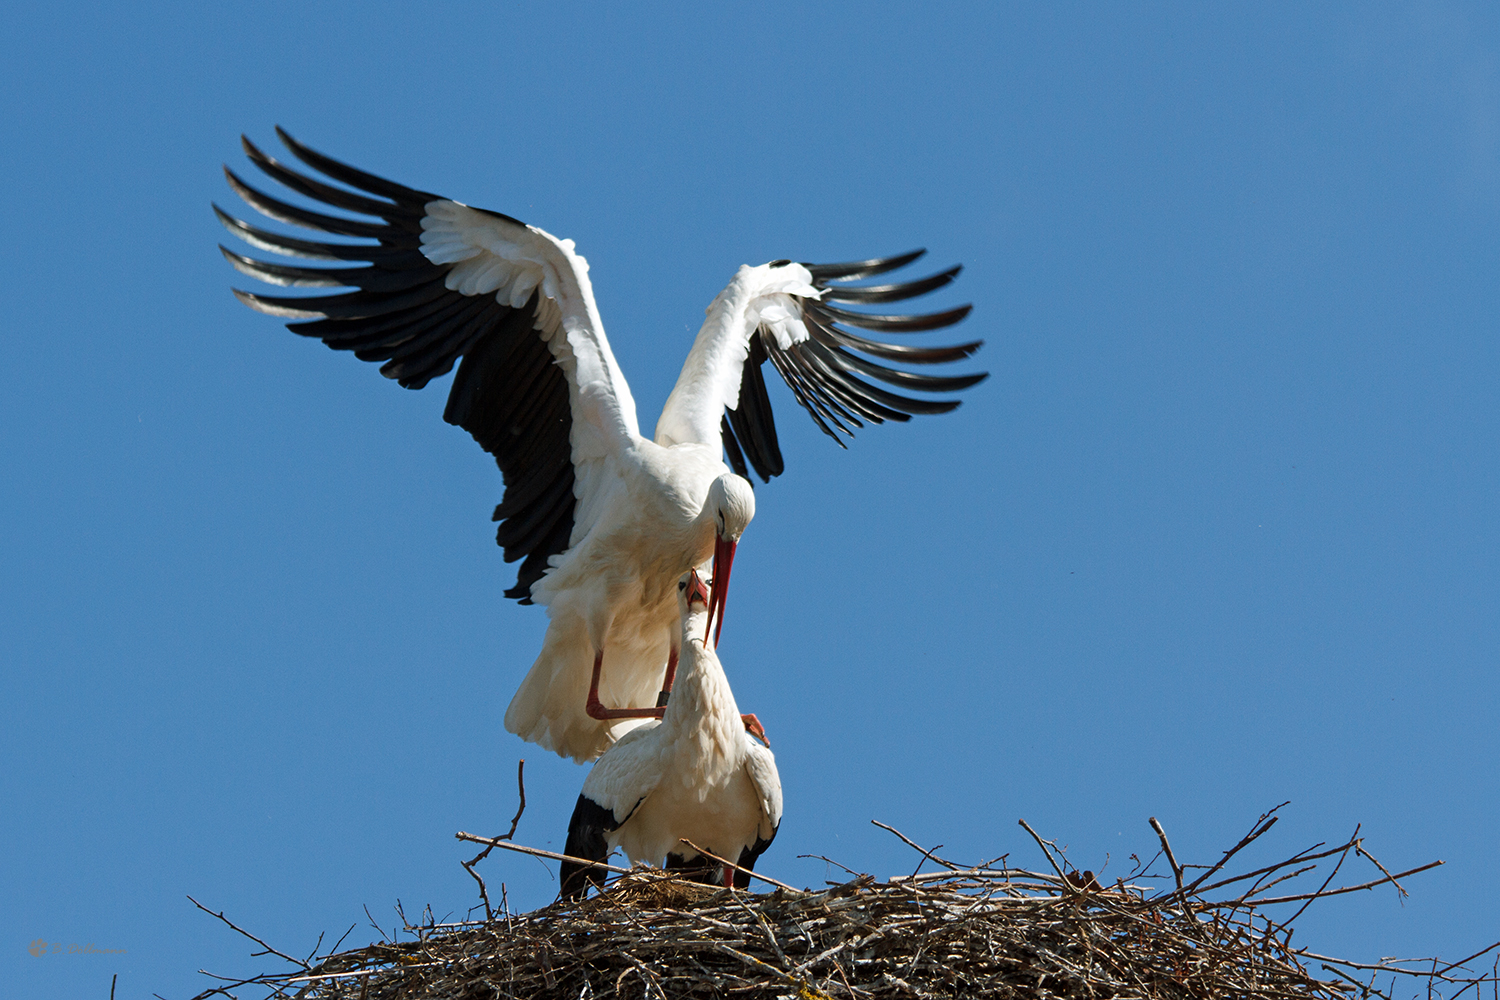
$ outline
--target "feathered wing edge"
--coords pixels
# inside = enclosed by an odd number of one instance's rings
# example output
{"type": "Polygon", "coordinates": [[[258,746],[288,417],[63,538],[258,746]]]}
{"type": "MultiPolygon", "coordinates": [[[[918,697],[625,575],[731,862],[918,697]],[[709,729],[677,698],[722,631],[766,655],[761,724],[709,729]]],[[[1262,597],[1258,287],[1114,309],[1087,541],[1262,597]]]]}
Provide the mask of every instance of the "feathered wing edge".
{"type": "MultiPolygon", "coordinates": [[[[260,171],[291,191],[324,205],[381,220],[376,222],[331,215],[294,205],[254,188],[225,166],[229,186],[253,209],[278,222],[335,236],[376,241],[372,243],[330,242],[286,235],[255,227],[214,206],[217,217],[231,233],[257,249],[311,261],[364,262],[364,266],[312,267],[267,262],[220,248],[229,263],[244,274],[275,285],[303,288],[351,288],[355,290],[310,297],[270,296],[234,289],[235,296],[255,310],[289,320],[288,328],[367,361],[383,362],[381,373],[417,390],[462,360],[448,398],[444,419],[469,431],[501,467],[506,491],[494,514],[506,561],[523,560],[516,583],[505,595],[530,604],[530,588],[547,570],[549,557],[567,550],[575,521],[575,466],[572,459],[570,385],[545,337],[558,325],[557,307],[537,289],[521,304],[492,294],[463,294],[446,284],[456,262],[435,265],[423,252],[424,223],[434,202],[455,211],[462,207],[439,196],[385,180],[309,149],[278,127],[277,135],[296,158],[324,176],[358,190],[349,191],[291,169],[243,138],[245,154],[260,171]]],[[[495,223],[545,235],[501,213],[464,209],[495,223]]]]}
{"type": "Polygon", "coordinates": [[[961,270],[959,266],[916,281],[870,286],[849,283],[904,267],[926,253],[920,249],[902,255],[836,264],[804,264],[820,297],[797,296],[807,337],[786,344],[763,325],[752,333],[749,353],[742,367],[737,406],[725,408],[720,431],[728,465],[746,478],[751,468],[766,482],[785,471],[762,367],[768,359],[819,428],[844,448],[840,434],[850,437],[867,422],[908,421],[912,415],[946,413],[961,405],[957,399],[921,399],[893,392],[867,382],[866,377],[909,390],[946,394],[965,389],[987,378],[989,373],[933,377],[879,364],[870,357],[910,365],[947,363],[972,356],[984,343],[978,340],[950,346],[923,347],[872,339],[850,331],[849,327],[884,333],[917,333],[955,325],[973,309],[968,305],[933,313],[901,315],[876,314],[843,308],[835,303],[873,304],[900,301],[923,295],[949,284],[961,270]]]}
{"type": "MultiPolygon", "coordinates": [[[[612,809],[600,805],[581,793],[571,816],[563,854],[588,861],[606,862],[610,852],[607,836],[623,824],[617,820],[612,809]]],[[[559,871],[560,899],[580,899],[585,895],[589,886],[601,887],[608,876],[606,871],[563,860],[559,871]]]]}
{"type": "MultiPolygon", "coordinates": [[[[752,782],[760,798],[763,820],[754,843],[742,849],[737,865],[752,871],[758,859],[770,846],[778,832],[783,810],[782,788],[772,751],[757,744],[751,744],[746,766],[752,782]]],[[[751,878],[744,872],[735,872],[734,881],[736,888],[747,888],[751,878]]]]}

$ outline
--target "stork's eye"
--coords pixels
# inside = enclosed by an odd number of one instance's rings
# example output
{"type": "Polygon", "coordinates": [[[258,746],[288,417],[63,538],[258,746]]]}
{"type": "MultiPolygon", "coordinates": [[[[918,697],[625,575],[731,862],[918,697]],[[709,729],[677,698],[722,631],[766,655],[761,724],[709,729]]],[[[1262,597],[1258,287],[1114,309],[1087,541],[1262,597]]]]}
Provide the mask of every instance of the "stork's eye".
{"type": "Polygon", "coordinates": [[[687,584],[687,580],[680,580],[678,586],[679,592],[685,591],[687,584]]]}

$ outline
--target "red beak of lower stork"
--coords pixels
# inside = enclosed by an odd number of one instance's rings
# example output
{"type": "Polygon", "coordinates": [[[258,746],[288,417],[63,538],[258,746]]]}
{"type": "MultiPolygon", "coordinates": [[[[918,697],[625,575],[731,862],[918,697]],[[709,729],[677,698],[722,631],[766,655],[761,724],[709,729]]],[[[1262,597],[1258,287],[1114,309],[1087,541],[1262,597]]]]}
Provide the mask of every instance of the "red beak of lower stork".
{"type": "Polygon", "coordinates": [[[712,631],[714,644],[716,648],[721,633],[732,564],[737,546],[736,542],[716,536],[713,563],[709,609],[705,639],[707,643],[708,632],[712,631]],[[718,619],[717,629],[713,624],[716,614],[718,619]]]}
{"type": "Polygon", "coordinates": [[[690,608],[695,603],[705,605],[709,604],[709,589],[695,570],[689,572],[689,577],[686,587],[686,599],[690,608]]]}

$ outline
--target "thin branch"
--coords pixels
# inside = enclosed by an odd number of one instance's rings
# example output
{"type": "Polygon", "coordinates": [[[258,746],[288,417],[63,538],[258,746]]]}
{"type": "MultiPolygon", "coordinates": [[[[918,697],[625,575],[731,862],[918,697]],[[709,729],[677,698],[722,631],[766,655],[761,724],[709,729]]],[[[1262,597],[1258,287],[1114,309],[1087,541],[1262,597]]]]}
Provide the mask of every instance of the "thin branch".
{"type": "MultiPolygon", "coordinates": [[[[960,870],[961,866],[954,864],[932,854],[893,827],[881,822],[872,819],[871,823],[895,835],[909,846],[935,861],[952,870],[960,870]]],[[[933,848],[934,852],[938,848],[933,848]]]]}
{"type": "Polygon", "coordinates": [[[460,831],[454,835],[456,839],[498,847],[508,850],[557,861],[565,861],[589,867],[599,868],[619,874],[631,874],[633,870],[610,865],[604,862],[592,861],[558,853],[502,841],[496,838],[481,837],[460,831]]]}
{"type": "Polygon", "coordinates": [[[1318,847],[1322,847],[1321,843],[1283,861],[1246,873],[1228,878],[1204,887],[1196,893],[1200,896],[1226,886],[1272,873],[1291,865],[1320,859],[1341,853],[1347,845],[1342,845],[1317,853],[1310,853],[1318,847]]]}
{"type": "Polygon", "coordinates": [[[1279,809],[1288,804],[1289,800],[1261,815],[1250,832],[1224,854],[1218,863],[1209,868],[1184,889],[1184,893],[1192,893],[1204,882],[1223,867],[1233,856],[1272,828],[1279,819],[1275,814],[1279,809]]]}
{"type": "MultiPolygon", "coordinates": [[[[1320,898],[1323,892],[1337,874],[1348,855],[1350,849],[1358,846],[1358,835],[1362,824],[1357,824],[1348,844],[1329,874],[1315,894],[1304,902],[1302,906],[1282,923],[1289,926],[1311,904],[1314,899],[1320,898]]],[[[1262,899],[1259,903],[1265,903],[1262,899]]],[[[1390,873],[1386,873],[1388,878],[1390,873]]]]}
{"type": "Polygon", "coordinates": [[[351,926],[330,949],[330,954],[337,953],[338,948],[357,925],[357,923],[352,923],[351,926]]]}
{"type": "MultiPolygon", "coordinates": [[[[1356,844],[1355,848],[1358,854],[1364,857],[1372,863],[1386,876],[1390,877],[1389,871],[1372,855],[1363,848],[1361,844],[1356,844]]],[[[1394,884],[1398,891],[1398,898],[1404,901],[1408,894],[1406,890],[1393,878],[1391,878],[1392,884],[1394,884]]]]}
{"type": "Polygon", "coordinates": [[[750,869],[724,859],[704,849],[684,838],[680,841],[710,859],[749,876],[794,893],[802,893],[806,890],[798,889],[770,877],[757,873],[750,869]]]}
{"type": "Polygon", "coordinates": [[[1383,972],[1413,976],[1427,976],[1432,973],[1402,968],[1396,962],[1433,962],[1430,958],[1414,959],[1388,959],[1380,963],[1361,963],[1315,953],[1305,949],[1289,949],[1288,953],[1301,957],[1365,971],[1383,972]]]}
{"type": "MultiPolygon", "coordinates": [[[[496,845],[491,842],[483,851],[474,858],[466,862],[460,862],[466,871],[476,880],[488,920],[493,920],[494,914],[488,895],[485,882],[475,869],[476,864],[485,858],[496,845]]],[[[524,759],[519,759],[517,775],[519,802],[518,810],[512,820],[509,831],[505,834],[493,839],[495,841],[507,841],[512,840],[520,819],[526,807],[526,800],[524,784],[524,759]]]]}
{"type": "Polygon", "coordinates": [[[382,941],[393,941],[395,937],[394,931],[389,935],[384,931],[374,919],[372,914],[369,912],[367,904],[362,904],[362,907],[372,928],[374,929],[381,935],[382,941]]]}
{"type": "Polygon", "coordinates": [[[810,854],[796,856],[800,859],[814,859],[826,861],[825,863],[838,867],[849,874],[858,878],[864,873],[857,872],[840,863],[822,855],[810,854]]]}
{"type": "Polygon", "coordinates": [[[313,958],[315,958],[325,936],[324,932],[320,932],[314,947],[311,950],[306,962],[311,962],[313,958]]]}
{"type": "Polygon", "coordinates": [[[285,982],[290,983],[309,982],[334,979],[347,978],[376,974],[382,970],[375,968],[363,969],[321,974],[288,977],[285,982]]]}
{"type": "Polygon", "coordinates": [[[1149,818],[1149,824],[1157,834],[1165,854],[1173,873],[1177,888],[1177,894],[1182,896],[1184,886],[1181,867],[1177,862],[1167,837],[1162,826],[1154,816],[1149,818]]]}
{"type": "Polygon", "coordinates": [[[1497,942],[1478,952],[1459,961],[1450,964],[1438,972],[1439,975],[1464,965],[1468,962],[1483,955],[1500,946],[1500,941],[1497,942]]]}
{"type": "Polygon", "coordinates": [[[234,924],[221,912],[215,913],[200,903],[190,895],[186,896],[196,907],[220,920],[234,930],[265,948],[267,953],[275,955],[301,967],[305,970],[311,971],[311,967],[305,962],[277,950],[259,938],[234,924]]]}
{"type": "Polygon", "coordinates": [[[1033,838],[1041,849],[1060,880],[1066,885],[1068,884],[1066,876],[1053,858],[1044,841],[1037,833],[1022,817],[1018,822],[1033,838]]]}
{"type": "Polygon", "coordinates": [[[915,879],[920,871],[923,864],[928,860],[933,857],[933,852],[945,845],[938,844],[931,849],[923,853],[912,873],[907,880],[915,879]]]}
{"type": "Polygon", "coordinates": [[[1310,893],[1260,900],[1249,905],[1262,906],[1297,901],[1315,897],[1319,898],[1364,890],[1437,867],[1446,863],[1442,860],[1438,860],[1391,876],[1356,885],[1315,893],[1310,893]]]}

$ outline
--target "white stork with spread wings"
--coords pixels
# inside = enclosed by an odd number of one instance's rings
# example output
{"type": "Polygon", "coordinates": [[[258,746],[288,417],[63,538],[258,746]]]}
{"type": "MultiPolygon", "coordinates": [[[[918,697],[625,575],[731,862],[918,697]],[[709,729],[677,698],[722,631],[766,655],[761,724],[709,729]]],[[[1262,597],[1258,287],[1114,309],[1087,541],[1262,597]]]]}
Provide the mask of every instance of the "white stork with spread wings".
{"type": "Polygon", "coordinates": [[[959,360],[979,349],[979,341],[947,347],[920,347],[870,340],[845,327],[894,332],[926,331],[959,322],[971,307],[917,316],[875,315],[842,309],[833,302],[877,303],[911,298],[950,283],[959,267],[904,285],[861,286],[842,284],[904,266],[923,252],[846,264],[804,265],[785,260],[741,269],[713,302],[651,439],[641,436],[632,397],[605,338],[584,261],[572,244],[512,218],[390,182],[318,153],[276,130],[295,158],[343,187],[294,171],[244,140],[246,154],[261,171],[302,197],[379,221],[326,214],[271,197],[225,168],[230,185],[246,203],[275,221],[365,242],[311,240],[260,229],[213,207],[228,230],[259,250],[345,265],[330,267],[275,264],[220,249],[236,270],[275,285],[354,290],[304,298],[234,292],[257,311],[291,320],[288,329],[381,365],[381,373],[414,390],[458,366],[444,414],[494,456],[504,477],[504,495],[494,514],[506,561],[523,560],[510,597],[547,606],[550,621],[543,648],[505,713],[505,726],[523,738],[581,762],[597,756],[636,718],[661,716],[650,704],[659,687],[669,690],[678,623],[675,586],[681,573],[716,557],[710,615],[722,622],[733,550],[755,510],[749,469],[768,481],[784,468],[761,365],[769,359],[817,424],[836,441],[854,427],[956,408],[956,399],[914,399],[872,385],[860,376],[941,394],[972,386],[986,374],[936,377],[889,368],[858,355],[923,364],[959,360]]]}

